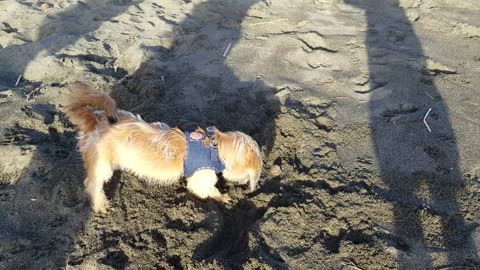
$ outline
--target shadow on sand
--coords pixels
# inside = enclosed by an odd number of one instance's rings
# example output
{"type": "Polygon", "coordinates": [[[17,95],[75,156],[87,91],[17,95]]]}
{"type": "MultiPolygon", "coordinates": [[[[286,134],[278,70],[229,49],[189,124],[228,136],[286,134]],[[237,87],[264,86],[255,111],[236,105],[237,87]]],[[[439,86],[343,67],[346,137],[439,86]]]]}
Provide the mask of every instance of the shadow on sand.
{"type": "Polygon", "coordinates": [[[371,94],[369,105],[369,120],[374,148],[381,178],[398,197],[398,201],[406,201],[421,195],[427,203],[426,212],[439,217],[441,230],[435,237],[427,237],[422,221],[421,208],[395,203],[394,211],[395,233],[407,244],[399,254],[400,269],[432,269],[432,259],[431,254],[439,252],[446,254],[449,261],[447,266],[478,266],[478,257],[475,245],[471,237],[472,229],[465,222],[460,209],[458,194],[464,184],[454,132],[450,122],[448,109],[434,83],[434,74],[425,68],[426,59],[420,42],[409,19],[397,0],[387,1],[378,0],[366,1],[349,0],[345,2],[365,9],[367,23],[366,44],[371,94]],[[431,134],[421,121],[429,108],[433,109],[426,119],[430,124],[431,134]]]}
{"type": "MultiPolygon", "coordinates": [[[[30,163],[24,170],[14,185],[0,185],[0,243],[0,269],[54,269],[66,266],[68,254],[73,251],[76,239],[89,218],[90,210],[82,187],[83,169],[80,156],[75,149],[76,141],[74,132],[59,132],[56,128],[49,126],[47,134],[35,129],[23,128],[19,125],[3,132],[1,140],[3,145],[15,145],[26,155],[33,151],[30,163]]],[[[52,117],[48,112],[45,119],[52,117]]],[[[54,113],[54,109],[48,111],[54,113]]]]}
{"type": "MultiPolygon", "coordinates": [[[[27,126],[21,122],[10,128],[2,129],[0,133],[0,141],[2,145],[18,147],[23,154],[32,156],[30,163],[23,171],[14,185],[0,184],[0,269],[56,269],[65,267],[69,254],[73,251],[76,240],[90,216],[90,208],[83,189],[84,172],[80,156],[76,149],[75,133],[70,129],[64,129],[71,125],[56,110],[52,104],[28,104],[21,108],[28,118],[36,117],[35,121],[29,119],[27,126]],[[24,126],[31,127],[33,122],[36,128],[25,128],[24,126]]],[[[1,65],[0,84],[12,86],[19,75],[24,73],[29,63],[46,50],[48,55],[54,55],[61,49],[73,44],[81,37],[97,29],[106,21],[126,11],[135,2],[116,0],[98,5],[98,1],[89,0],[72,6],[45,21],[39,28],[39,40],[35,42],[5,47],[0,50],[1,65]],[[91,7],[103,9],[100,17],[91,17],[91,7]],[[62,41],[57,43],[48,37],[68,33],[62,41]],[[11,57],[16,51],[23,54],[21,58],[11,57]]]]}
{"type": "MultiPolygon", "coordinates": [[[[171,48],[156,47],[148,49],[156,53],[149,60],[142,64],[138,71],[129,78],[121,83],[113,90],[112,94],[122,108],[139,114],[147,121],[162,121],[172,126],[177,126],[184,130],[192,129],[198,126],[204,127],[213,124],[223,131],[239,130],[251,135],[258,142],[267,155],[273,144],[275,136],[274,120],[280,109],[279,103],[270,87],[260,80],[245,81],[237,77],[234,71],[229,65],[223,53],[230,42],[232,51],[242,37],[241,30],[241,23],[247,12],[259,0],[236,1],[211,0],[197,4],[187,18],[174,27],[174,40],[171,48]]],[[[240,198],[234,205],[226,207],[217,203],[215,207],[222,215],[220,229],[204,242],[199,244],[193,254],[193,263],[216,261],[228,268],[240,268],[249,257],[249,238],[248,233],[253,223],[263,215],[264,209],[259,209],[247,198],[240,198]]],[[[223,191],[228,190],[228,186],[223,186],[223,191]]]]}

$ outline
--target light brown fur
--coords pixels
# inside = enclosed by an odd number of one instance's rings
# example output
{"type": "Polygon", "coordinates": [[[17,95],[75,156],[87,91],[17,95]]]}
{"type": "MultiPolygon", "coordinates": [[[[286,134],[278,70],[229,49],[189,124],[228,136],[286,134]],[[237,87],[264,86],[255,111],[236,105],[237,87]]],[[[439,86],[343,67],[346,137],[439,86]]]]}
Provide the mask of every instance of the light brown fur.
{"type": "Polygon", "coordinates": [[[225,166],[223,173],[224,178],[242,184],[249,183],[250,190],[253,191],[260,177],[263,164],[259,147],[257,143],[249,136],[241,132],[236,131],[234,132],[222,132],[216,130],[213,138],[218,145],[219,155],[225,166]]]}
{"type": "MultiPolygon", "coordinates": [[[[178,181],[183,176],[183,164],[186,151],[186,139],[184,133],[176,128],[170,128],[165,124],[158,122],[149,124],[131,113],[117,109],[115,101],[111,97],[92,88],[85,84],[77,84],[74,88],[65,105],[63,110],[72,123],[79,129],[79,145],[87,175],[84,184],[87,193],[91,199],[92,207],[95,212],[106,212],[108,208],[108,201],[103,190],[103,184],[111,178],[114,170],[118,169],[130,171],[152,183],[165,184],[170,184],[178,181]],[[103,111],[94,111],[89,106],[98,108],[103,111]]],[[[229,132],[223,133],[216,129],[214,139],[218,145],[220,158],[225,165],[223,173],[225,179],[243,184],[249,182],[251,191],[255,188],[261,173],[262,161],[257,143],[249,136],[240,132],[229,132]]],[[[198,171],[187,179],[187,189],[200,198],[211,198],[228,204],[230,198],[226,195],[222,195],[215,186],[218,178],[213,170],[206,169],[198,171]]],[[[205,133],[201,128],[196,131],[205,133]]]]}

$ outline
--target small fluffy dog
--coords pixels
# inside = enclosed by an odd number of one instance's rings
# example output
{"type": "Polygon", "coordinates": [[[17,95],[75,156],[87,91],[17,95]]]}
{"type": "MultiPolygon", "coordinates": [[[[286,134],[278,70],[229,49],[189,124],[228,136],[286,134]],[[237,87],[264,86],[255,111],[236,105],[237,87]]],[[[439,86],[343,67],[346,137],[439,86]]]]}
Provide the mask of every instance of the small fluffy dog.
{"type": "Polygon", "coordinates": [[[114,170],[118,169],[130,171],[152,183],[165,184],[171,184],[178,181],[183,176],[187,176],[187,189],[201,199],[210,198],[226,203],[230,201],[229,195],[222,195],[215,186],[217,179],[217,173],[222,172],[224,179],[242,184],[250,183],[250,191],[254,189],[260,177],[262,166],[262,160],[258,144],[249,136],[241,132],[221,132],[213,126],[207,129],[208,133],[199,128],[193,132],[183,132],[177,128],[171,128],[162,122],[148,123],[129,112],[117,109],[115,101],[107,94],[100,92],[85,84],[79,82],[74,88],[62,110],[73,124],[79,129],[79,145],[87,175],[84,184],[86,190],[91,200],[92,207],[95,212],[106,212],[108,208],[108,201],[102,187],[112,176],[114,170]],[[94,107],[101,110],[95,112],[94,107]]]}

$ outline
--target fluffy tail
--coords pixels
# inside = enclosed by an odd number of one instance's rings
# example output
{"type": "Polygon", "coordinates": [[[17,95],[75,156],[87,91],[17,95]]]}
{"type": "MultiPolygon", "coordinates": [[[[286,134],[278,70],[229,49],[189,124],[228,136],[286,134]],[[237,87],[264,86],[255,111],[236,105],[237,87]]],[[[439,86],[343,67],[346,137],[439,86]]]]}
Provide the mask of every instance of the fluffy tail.
{"type": "Polygon", "coordinates": [[[107,118],[110,123],[114,123],[118,121],[116,102],[108,95],[99,91],[84,83],[77,83],[74,87],[65,105],[62,110],[73,124],[79,128],[83,132],[90,132],[94,130],[98,123],[99,119],[89,107],[95,107],[104,111],[107,118]]]}

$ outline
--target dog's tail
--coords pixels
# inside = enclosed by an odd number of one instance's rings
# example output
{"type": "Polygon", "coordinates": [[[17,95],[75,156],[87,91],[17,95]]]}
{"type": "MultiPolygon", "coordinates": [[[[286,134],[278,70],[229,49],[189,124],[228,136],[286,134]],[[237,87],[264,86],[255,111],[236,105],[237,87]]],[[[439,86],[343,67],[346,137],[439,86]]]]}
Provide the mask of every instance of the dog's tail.
{"type": "Polygon", "coordinates": [[[83,132],[90,132],[94,130],[97,125],[99,120],[96,114],[89,107],[94,107],[103,110],[109,122],[114,123],[118,121],[116,102],[108,95],[99,91],[84,83],[77,83],[73,88],[71,93],[67,100],[67,101],[62,110],[73,124],[79,128],[83,132]]]}

